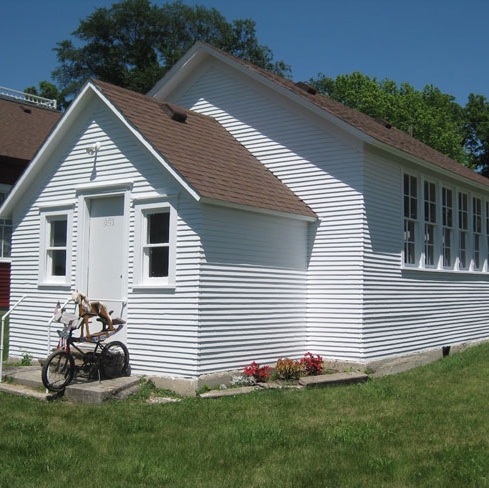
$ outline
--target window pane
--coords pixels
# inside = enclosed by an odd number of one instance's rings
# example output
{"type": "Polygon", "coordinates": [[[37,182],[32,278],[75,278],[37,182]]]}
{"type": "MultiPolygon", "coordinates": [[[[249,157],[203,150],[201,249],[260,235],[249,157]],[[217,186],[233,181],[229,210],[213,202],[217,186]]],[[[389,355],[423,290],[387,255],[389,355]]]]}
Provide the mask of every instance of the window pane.
{"type": "Polygon", "coordinates": [[[155,247],[153,248],[149,248],[149,277],[154,278],[160,277],[164,277],[168,276],[169,251],[169,247],[155,247]]]}
{"type": "Polygon", "coordinates": [[[424,198],[425,220],[426,222],[435,223],[436,221],[436,185],[433,183],[425,182],[424,187],[424,198]]]}
{"type": "Polygon", "coordinates": [[[481,236],[479,235],[474,235],[474,265],[475,269],[480,269],[481,263],[480,249],[481,245],[481,236]]]}
{"type": "Polygon", "coordinates": [[[52,276],[66,276],[66,250],[51,250],[51,272],[52,276]]]}
{"type": "Polygon", "coordinates": [[[148,229],[147,244],[154,244],[169,243],[169,212],[164,212],[162,213],[154,213],[148,215],[148,229]]]}
{"type": "Polygon", "coordinates": [[[407,264],[415,264],[415,225],[413,221],[405,220],[404,239],[404,262],[407,264]]]}
{"type": "Polygon", "coordinates": [[[404,175],[404,215],[406,218],[417,219],[417,179],[414,177],[408,175],[404,175]]]}
{"type": "Polygon", "coordinates": [[[451,249],[451,230],[447,228],[446,227],[443,231],[443,266],[449,268],[452,266],[451,249]]]}
{"type": "Polygon", "coordinates": [[[466,269],[467,267],[467,246],[468,234],[465,232],[460,232],[459,235],[459,268],[462,269],[466,269]]]}
{"type": "Polygon", "coordinates": [[[452,200],[453,198],[451,189],[443,188],[442,195],[443,200],[442,204],[443,210],[443,225],[449,227],[453,227],[453,205],[452,200]]]}
{"type": "Polygon", "coordinates": [[[428,266],[435,266],[434,247],[434,238],[435,226],[426,224],[425,227],[425,264],[428,266]]]}
{"type": "Polygon", "coordinates": [[[52,247],[65,247],[67,242],[67,221],[63,219],[64,220],[55,220],[51,221],[51,231],[50,242],[52,247]]]}
{"type": "Polygon", "coordinates": [[[3,250],[0,254],[1,257],[10,257],[11,255],[11,246],[12,234],[12,230],[11,226],[4,226],[3,229],[2,246],[3,250]]]}
{"type": "Polygon", "coordinates": [[[459,228],[465,230],[469,229],[468,228],[468,198],[467,194],[461,193],[459,193],[459,228]]]}

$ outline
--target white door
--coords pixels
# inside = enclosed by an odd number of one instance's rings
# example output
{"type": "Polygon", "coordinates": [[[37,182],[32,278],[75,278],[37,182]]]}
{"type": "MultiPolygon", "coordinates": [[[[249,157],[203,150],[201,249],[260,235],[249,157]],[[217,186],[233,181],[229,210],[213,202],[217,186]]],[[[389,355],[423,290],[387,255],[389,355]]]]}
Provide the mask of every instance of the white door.
{"type": "Polygon", "coordinates": [[[124,196],[115,196],[111,197],[104,197],[89,199],[89,230],[87,280],[87,294],[90,299],[110,302],[106,305],[115,311],[114,315],[118,316],[121,312],[121,303],[115,304],[124,297],[123,286],[127,265],[124,258],[124,196]],[[111,304],[110,299],[116,300],[111,304]]]}

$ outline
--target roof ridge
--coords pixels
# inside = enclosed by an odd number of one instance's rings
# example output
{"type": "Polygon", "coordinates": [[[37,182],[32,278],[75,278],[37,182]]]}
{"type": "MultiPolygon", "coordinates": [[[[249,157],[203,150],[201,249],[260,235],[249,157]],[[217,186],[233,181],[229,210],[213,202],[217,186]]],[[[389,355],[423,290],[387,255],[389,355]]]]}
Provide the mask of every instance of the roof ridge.
{"type": "Polygon", "coordinates": [[[406,154],[426,162],[444,170],[489,187],[489,179],[430,146],[389,123],[385,124],[380,123],[374,118],[353,108],[349,107],[314,90],[311,90],[307,82],[295,82],[257,66],[250,62],[237,57],[210,44],[201,42],[206,47],[244,67],[285,89],[304,100],[335,117],[374,140],[395,150],[401,151],[406,154]]]}

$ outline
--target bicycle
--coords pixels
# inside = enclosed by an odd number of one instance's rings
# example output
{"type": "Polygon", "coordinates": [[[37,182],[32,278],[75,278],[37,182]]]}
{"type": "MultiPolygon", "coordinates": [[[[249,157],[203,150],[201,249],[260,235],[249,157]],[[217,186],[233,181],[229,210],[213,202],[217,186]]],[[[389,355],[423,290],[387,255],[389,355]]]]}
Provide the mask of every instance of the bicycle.
{"type": "MultiPolygon", "coordinates": [[[[80,373],[86,375],[89,379],[98,378],[99,382],[103,378],[108,379],[125,375],[128,369],[129,361],[129,353],[125,344],[119,341],[104,342],[107,338],[122,329],[124,321],[120,321],[118,328],[110,332],[105,330],[105,324],[102,331],[89,337],[73,337],[73,332],[80,328],[87,315],[92,317],[97,315],[90,313],[79,316],[62,312],[58,320],[64,324],[63,330],[57,332],[60,338],[57,350],[48,356],[42,367],[42,382],[47,389],[54,392],[62,392],[73,380],[80,373]],[[84,350],[76,344],[79,343],[95,344],[91,350],[84,350]],[[79,358],[75,358],[75,354],[71,350],[72,346],[78,352],[79,358]]],[[[98,321],[105,322],[102,318],[98,317],[98,321]]]]}

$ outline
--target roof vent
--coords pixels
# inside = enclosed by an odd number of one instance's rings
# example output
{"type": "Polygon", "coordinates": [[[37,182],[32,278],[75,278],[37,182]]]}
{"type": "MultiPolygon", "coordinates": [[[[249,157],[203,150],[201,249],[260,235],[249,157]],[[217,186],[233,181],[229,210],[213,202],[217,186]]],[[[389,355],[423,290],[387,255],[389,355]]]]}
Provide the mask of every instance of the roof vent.
{"type": "Polygon", "coordinates": [[[20,105],[21,110],[25,113],[29,113],[29,115],[32,111],[31,109],[23,105],[20,105]]]}
{"type": "Polygon", "coordinates": [[[187,118],[187,112],[183,109],[172,104],[168,103],[165,103],[161,105],[161,107],[166,114],[173,120],[183,123],[186,122],[187,118]]]}
{"type": "Polygon", "coordinates": [[[304,82],[298,82],[294,84],[301,89],[312,95],[316,95],[317,91],[314,87],[304,82]]]}
{"type": "Polygon", "coordinates": [[[388,129],[391,129],[393,125],[384,119],[380,118],[375,118],[375,121],[381,125],[388,129]]]}

